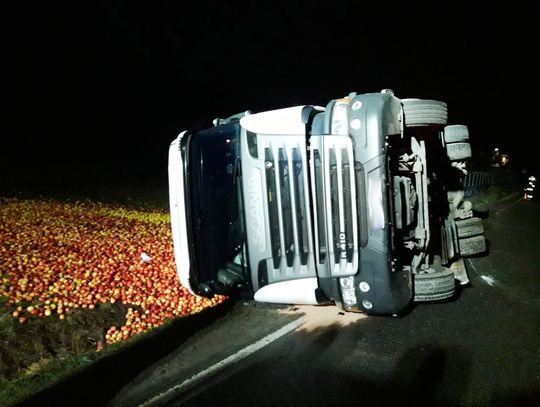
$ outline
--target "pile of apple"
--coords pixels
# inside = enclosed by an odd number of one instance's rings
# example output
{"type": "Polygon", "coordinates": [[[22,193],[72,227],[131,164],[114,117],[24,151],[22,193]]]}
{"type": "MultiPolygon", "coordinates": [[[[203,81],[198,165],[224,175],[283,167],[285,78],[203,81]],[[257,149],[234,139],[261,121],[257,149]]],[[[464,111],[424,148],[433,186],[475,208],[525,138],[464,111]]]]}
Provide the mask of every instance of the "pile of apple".
{"type": "Polygon", "coordinates": [[[105,303],[121,302],[128,306],[125,326],[107,328],[106,342],[114,343],[159,326],[169,319],[194,313],[222,302],[226,297],[219,296],[209,299],[193,296],[179,283],[174,261],[169,215],[160,211],[138,211],[118,206],[89,202],[64,203],[55,201],[4,199],[0,201],[0,297],[4,306],[13,307],[13,315],[21,324],[34,317],[56,317],[62,319],[74,308],[93,308],[105,303]]]}

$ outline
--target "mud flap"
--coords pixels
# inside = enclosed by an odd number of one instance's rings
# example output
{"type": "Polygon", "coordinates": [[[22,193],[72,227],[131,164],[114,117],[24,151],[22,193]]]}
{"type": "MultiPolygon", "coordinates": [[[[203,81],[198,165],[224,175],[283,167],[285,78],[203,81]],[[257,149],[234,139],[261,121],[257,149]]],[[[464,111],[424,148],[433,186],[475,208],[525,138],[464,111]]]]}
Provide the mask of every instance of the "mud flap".
{"type": "Polygon", "coordinates": [[[450,265],[450,269],[454,271],[455,279],[460,282],[458,283],[461,285],[465,285],[469,283],[470,281],[468,277],[468,276],[465,263],[463,258],[460,258],[454,262],[450,265]]]}

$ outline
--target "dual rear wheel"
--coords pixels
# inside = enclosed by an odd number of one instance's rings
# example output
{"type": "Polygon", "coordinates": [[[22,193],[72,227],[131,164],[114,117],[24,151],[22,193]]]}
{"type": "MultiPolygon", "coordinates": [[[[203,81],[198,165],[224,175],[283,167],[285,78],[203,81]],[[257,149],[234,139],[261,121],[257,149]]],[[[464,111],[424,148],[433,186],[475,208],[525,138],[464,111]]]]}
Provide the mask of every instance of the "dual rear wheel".
{"type": "MultiPolygon", "coordinates": [[[[440,131],[449,162],[463,162],[469,159],[472,155],[471,147],[469,141],[469,132],[466,125],[447,125],[447,108],[446,103],[434,100],[412,99],[402,99],[405,127],[432,127],[440,131]]],[[[414,274],[414,301],[436,301],[451,298],[455,292],[455,276],[453,270],[441,266],[423,271],[414,274]]],[[[484,230],[481,218],[455,219],[457,239],[457,249],[462,257],[466,257],[484,253],[486,249],[486,243],[483,234],[484,230]]]]}
{"type": "Polygon", "coordinates": [[[483,224],[481,219],[476,217],[455,220],[457,231],[459,250],[461,256],[466,257],[477,255],[486,252],[487,248],[485,239],[483,234],[484,232],[483,224]]]}

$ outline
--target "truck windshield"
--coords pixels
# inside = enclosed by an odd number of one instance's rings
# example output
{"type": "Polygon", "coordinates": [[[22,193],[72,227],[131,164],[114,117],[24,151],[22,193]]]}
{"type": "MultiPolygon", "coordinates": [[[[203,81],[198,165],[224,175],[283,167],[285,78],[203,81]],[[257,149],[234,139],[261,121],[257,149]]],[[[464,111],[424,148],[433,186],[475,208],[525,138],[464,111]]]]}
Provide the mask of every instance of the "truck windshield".
{"type": "Polygon", "coordinates": [[[191,214],[191,224],[193,232],[193,246],[196,263],[195,268],[197,283],[208,283],[214,280],[219,269],[225,268],[227,263],[235,260],[239,263],[238,256],[242,251],[243,234],[240,211],[240,178],[237,173],[240,167],[239,162],[239,140],[240,127],[236,122],[195,133],[190,140],[188,169],[189,173],[191,214]]]}

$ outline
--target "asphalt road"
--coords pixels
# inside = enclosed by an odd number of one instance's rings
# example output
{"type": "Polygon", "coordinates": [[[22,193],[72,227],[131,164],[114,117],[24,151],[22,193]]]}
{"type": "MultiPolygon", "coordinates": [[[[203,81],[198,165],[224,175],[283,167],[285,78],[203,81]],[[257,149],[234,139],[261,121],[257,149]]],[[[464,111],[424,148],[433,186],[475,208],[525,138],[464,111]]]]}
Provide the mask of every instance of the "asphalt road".
{"type": "Polygon", "coordinates": [[[398,318],[340,314],[336,307],[273,307],[249,302],[237,304],[227,315],[195,335],[166,358],[145,370],[140,376],[117,394],[110,406],[160,405],[175,406],[341,406],[355,405],[468,406],[540,406],[540,203],[513,199],[494,209],[484,223],[489,246],[489,255],[466,260],[471,284],[461,290],[453,301],[435,304],[418,304],[406,315],[398,318]],[[300,317],[302,325],[258,350],[224,367],[218,363],[300,317]],[[215,371],[209,373],[208,368],[213,366],[215,371]]]}

